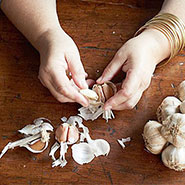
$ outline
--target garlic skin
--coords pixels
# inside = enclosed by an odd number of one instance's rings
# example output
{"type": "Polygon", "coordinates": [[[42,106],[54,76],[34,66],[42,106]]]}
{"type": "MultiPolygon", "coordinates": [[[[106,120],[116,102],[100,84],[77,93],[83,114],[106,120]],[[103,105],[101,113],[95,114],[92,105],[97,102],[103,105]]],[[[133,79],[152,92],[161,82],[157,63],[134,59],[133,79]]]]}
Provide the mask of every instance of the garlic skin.
{"type": "Polygon", "coordinates": [[[91,147],[88,143],[83,142],[83,143],[76,144],[71,147],[72,149],[72,156],[75,161],[79,164],[83,165],[83,164],[91,162],[94,158],[95,156],[93,151],[91,147]]]}
{"type": "Polygon", "coordinates": [[[180,111],[179,106],[180,108],[181,102],[181,101],[175,97],[173,96],[169,96],[167,97],[163,100],[161,104],[158,108],[156,113],[158,120],[158,121],[162,123],[167,117],[174,114],[175,113],[179,113],[180,111]]]}
{"type": "Polygon", "coordinates": [[[182,81],[178,87],[177,91],[178,89],[178,96],[181,101],[184,101],[185,99],[185,80],[183,81],[182,81]]]}
{"type": "Polygon", "coordinates": [[[161,134],[166,140],[174,145],[174,146],[179,147],[185,147],[185,114],[176,113],[170,116],[164,121],[163,120],[163,125],[161,129],[161,134]]]}
{"type": "Polygon", "coordinates": [[[169,145],[162,153],[162,160],[165,166],[176,171],[183,171],[185,168],[185,148],[177,148],[172,145],[169,145]]]}
{"type": "Polygon", "coordinates": [[[162,125],[156,121],[148,121],[144,127],[143,135],[144,143],[145,141],[145,146],[150,152],[154,154],[160,154],[164,147],[167,142],[166,139],[164,139],[160,133],[160,128],[161,130],[162,125]]]}
{"type": "Polygon", "coordinates": [[[180,112],[183,114],[185,114],[185,101],[183,101],[180,105],[180,112]]]}

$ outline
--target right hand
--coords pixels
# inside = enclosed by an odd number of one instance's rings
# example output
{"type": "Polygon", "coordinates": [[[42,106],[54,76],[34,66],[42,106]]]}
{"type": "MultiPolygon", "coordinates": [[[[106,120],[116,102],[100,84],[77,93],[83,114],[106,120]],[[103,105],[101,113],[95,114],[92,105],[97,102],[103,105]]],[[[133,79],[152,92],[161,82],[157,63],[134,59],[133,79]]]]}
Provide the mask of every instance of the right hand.
{"type": "Polygon", "coordinates": [[[39,44],[40,60],[39,78],[42,84],[49,89],[52,95],[59,101],[63,103],[66,102],[77,102],[84,106],[88,106],[88,102],[86,98],[78,92],[78,89],[88,88],[86,80],[87,74],[84,70],[83,66],[81,62],[79,52],[77,47],[73,40],[61,29],[56,29],[58,30],[49,31],[41,36],[39,40],[38,39],[39,44]],[[73,81],[77,87],[73,86],[70,81],[66,74],[66,71],[71,72],[73,81]]]}

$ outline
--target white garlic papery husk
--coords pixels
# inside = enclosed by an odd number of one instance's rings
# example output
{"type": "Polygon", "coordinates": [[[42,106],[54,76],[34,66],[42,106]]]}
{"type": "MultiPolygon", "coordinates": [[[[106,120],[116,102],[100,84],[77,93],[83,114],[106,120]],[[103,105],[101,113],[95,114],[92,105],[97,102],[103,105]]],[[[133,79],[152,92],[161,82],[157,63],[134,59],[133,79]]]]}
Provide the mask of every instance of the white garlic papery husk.
{"type": "Polygon", "coordinates": [[[176,146],[170,145],[162,152],[162,160],[165,166],[176,171],[183,171],[185,168],[185,149],[184,147],[178,148],[174,147],[176,146]]]}
{"type": "Polygon", "coordinates": [[[180,112],[183,114],[185,114],[185,101],[183,101],[180,105],[180,112]]]}
{"type": "Polygon", "coordinates": [[[105,111],[103,108],[105,101],[114,95],[117,91],[117,89],[115,85],[111,82],[107,82],[101,85],[97,84],[95,84],[92,89],[93,90],[88,89],[79,91],[89,100],[89,106],[87,107],[83,107],[79,109],[80,114],[77,114],[86,120],[92,120],[92,121],[96,119],[100,116],[102,115],[103,118],[107,121],[110,119],[114,119],[115,117],[112,111],[112,110],[105,111]]]}
{"type": "Polygon", "coordinates": [[[165,138],[161,135],[160,131],[162,127],[162,125],[156,121],[149,121],[145,124],[143,133],[143,137],[145,144],[145,146],[151,153],[156,154],[160,154],[167,142],[165,138]]]}
{"type": "Polygon", "coordinates": [[[132,141],[131,140],[131,138],[130,137],[126,137],[128,138],[117,139],[118,143],[122,146],[123,150],[125,148],[125,144],[123,143],[128,142],[132,141]]]}
{"type": "Polygon", "coordinates": [[[166,140],[174,145],[174,146],[179,147],[185,147],[185,114],[177,113],[174,114],[170,116],[164,121],[163,120],[163,125],[161,129],[161,134],[166,140]]]}
{"type": "Polygon", "coordinates": [[[75,161],[79,164],[83,165],[83,164],[91,162],[93,160],[95,156],[91,146],[87,143],[83,142],[84,143],[75,144],[71,147],[72,149],[72,156],[75,161]]]}
{"type": "Polygon", "coordinates": [[[163,121],[169,116],[174,114],[175,113],[179,113],[180,111],[179,106],[180,108],[181,101],[175,97],[173,96],[169,96],[167,97],[163,100],[161,104],[158,108],[156,113],[157,115],[158,121],[162,123],[162,121],[163,121]]]}
{"type": "Polygon", "coordinates": [[[0,155],[0,158],[5,154],[8,149],[13,149],[18,146],[20,147],[24,147],[26,148],[33,153],[40,153],[44,151],[48,146],[48,144],[50,137],[49,138],[50,133],[47,131],[53,131],[53,128],[48,119],[44,118],[39,118],[35,120],[34,119],[34,124],[31,124],[26,126],[20,130],[19,131],[20,133],[25,135],[25,138],[18,140],[14,142],[10,142],[5,146],[0,155]]]}
{"type": "Polygon", "coordinates": [[[183,81],[182,81],[178,87],[177,91],[178,89],[178,96],[181,101],[184,101],[185,99],[185,80],[183,81]]]}

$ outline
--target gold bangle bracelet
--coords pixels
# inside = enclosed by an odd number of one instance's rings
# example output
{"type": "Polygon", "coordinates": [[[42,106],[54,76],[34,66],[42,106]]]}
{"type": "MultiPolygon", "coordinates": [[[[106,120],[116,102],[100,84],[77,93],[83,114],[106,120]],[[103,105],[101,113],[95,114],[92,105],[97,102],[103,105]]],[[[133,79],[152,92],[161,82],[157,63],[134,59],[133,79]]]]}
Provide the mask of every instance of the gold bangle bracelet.
{"type": "Polygon", "coordinates": [[[164,14],[159,14],[154,17],[150,20],[135,33],[135,37],[146,29],[148,29],[152,28],[157,30],[164,34],[168,40],[170,44],[170,55],[168,59],[166,59],[159,64],[160,67],[166,64],[167,63],[174,57],[184,48],[185,44],[185,26],[182,20],[180,19],[176,16],[172,14],[168,13],[162,13],[164,14]]]}

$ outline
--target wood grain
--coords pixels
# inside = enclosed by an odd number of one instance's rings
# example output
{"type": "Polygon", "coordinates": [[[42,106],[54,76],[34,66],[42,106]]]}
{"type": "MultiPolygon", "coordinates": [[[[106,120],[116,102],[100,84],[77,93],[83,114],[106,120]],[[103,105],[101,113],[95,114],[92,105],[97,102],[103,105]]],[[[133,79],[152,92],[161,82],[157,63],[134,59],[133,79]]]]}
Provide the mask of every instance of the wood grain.
{"type": "MultiPolygon", "coordinates": [[[[100,157],[95,159],[89,164],[81,166],[74,162],[71,157],[71,149],[67,154],[68,165],[63,168],[52,168],[51,165],[52,160],[48,157],[49,150],[54,141],[53,135],[49,147],[43,154],[33,154],[22,148],[17,148],[9,151],[0,161],[0,184],[4,185],[11,184],[26,184],[31,185],[46,184],[50,185],[67,184],[148,184],[184,184],[185,177],[183,172],[175,172],[163,166],[159,156],[155,156],[145,151],[142,136],[143,127],[147,120],[152,119],[156,119],[156,109],[164,97],[174,94],[174,90],[171,85],[177,86],[185,77],[184,71],[185,67],[185,52],[183,51],[168,64],[164,67],[156,70],[150,86],[143,96],[136,109],[128,111],[115,112],[116,118],[107,123],[101,118],[93,122],[84,122],[85,125],[89,127],[92,138],[104,138],[111,144],[111,153],[106,157],[100,157]],[[123,151],[118,144],[116,139],[129,136],[132,137],[132,140],[123,151]]],[[[30,123],[37,117],[46,117],[50,119],[55,127],[60,123],[60,117],[65,116],[76,115],[79,105],[75,104],[61,104],[54,99],[46,88],[42,86],[38,79],[39,57],[37,52],[1,12],[0,15],[0,121],[0,151],[10,141],[18,139],[17,130],[30,123]]],[[[159,11],[162,3],[161,0],[85,0],[57,0],[59,18],[62,26],[68,34],[70,34],[77,44],[80,50],[82,60],[86,70],[92,78],[96,79],[100,74],[122,44],[131,37],[138,28],[159,11]]]]}

